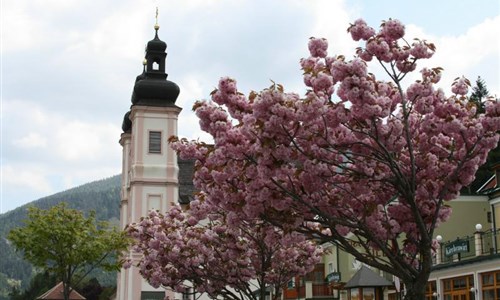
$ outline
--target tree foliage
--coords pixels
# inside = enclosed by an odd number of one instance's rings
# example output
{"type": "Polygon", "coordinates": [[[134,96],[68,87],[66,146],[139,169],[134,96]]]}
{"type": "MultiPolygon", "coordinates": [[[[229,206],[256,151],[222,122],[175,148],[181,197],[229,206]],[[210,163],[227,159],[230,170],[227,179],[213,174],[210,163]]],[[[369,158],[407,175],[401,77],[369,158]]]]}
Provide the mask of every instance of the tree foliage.
{"type": "MultiPolygon", "coordinates": [[[[86,213],[93,210],[96,211],[96,218],[99,220],[106,220],[113,224],[119,219],[120,188],[120,176],[114,176],[109,178],[96,181],[49,196],[40,199],[6,213],[0,215],[0,252],[4,258],[0,260],[0,281],[2,273],[9,279],[21,282],[19,289],[21,293],[29,287],[33,275],[37,273],[29,262],[24,259],[21,252],[16,252],[13,246],[7,239],[7,235],[12,229],[23,225],[23,220],[27,218],[28,207],[33,206],[43,209],[47,209],[62,202],[67,201],[68,207],[80,210],[86,213]]],[[[103,272],[99,270],[94,270],[90,276],[96,276],[102,285],[116,284],[116,272],[103,272]]],[[[0,299],[10,291],[9,286],[0,284],[0,299]]]]}
{"type": "Polygon", "coordinates": [[[237,222],[222,212],[212,210],[202,202],[195,200],[190,205],[190,210],[184,211],[178,206],[171,208],[165,215],[153,210],[139,222],[128,225],[127,232],[138,241],[134,250],[143,255],[137,265],[142,276],[154,287],[168,287],[180,292],[185,292],[192,288],[197,292],[205,293],[213,299],[223,298],[236,300],[247,299],[265,299],[266,287],[273,287],[275,298],[291,278],[309,273],[320,260],[322,251],[314,242],[307,241],[303,235],[295,233],[285,234],[282,230],[258,220],[253,222],[249,221],[237,222]]]}
{"type": "Polygon", "coordinates": [[[24,227],[16,228],[10,231],[8,238],[18,250],[22,251],[25,258],[35,266],[43,269],[54,275],[63,282],[65,299],[68,299],[72,285],[76,286],[89,272],[96,268],[101,268],[107,270],[118,270],[121,263],[119,255],[126,250],[129,242],[124,233],[114,228],[110,228],[107,222],[96,220],[94,211],[90,212],[87,217],[79,210],[69,209],[65,202],[46,210],[30,207],[28,213],[28,218],[24,227]]]}
{"type": "Polygon", "coordinates": [[[479,166],[485,162],[488,152],[498,144],[500,104],[493,101],[485,101],[485,114],[477,113],[476,105],[470,105],[466,96],[470,82],[462,76],[453,82],[450,97],[435,85],[440,81],[442,68],[420,69],[421,79],[404,85],[406,76],[415,71],[419,61],[433,57],[436,47],[428,41],[416,39],[411,43],[405,39],[405,27],[400,21],[391,19],[383,22],[378,33],[361,19],[347,28],[352,38],[363,43],[356,51],[356,56],[350,60],[342,55],[328,56],[328,40],[313,38],[309,41],[310,57],[300,60],[308,90],[304,97],[285,91],[282,85],[276,84],[260,92],[251,92],[248,97],[239,92],[234,78],[222,78],[210,101],[198,101],[194,106],[202,129],[213,137],[215,145],[172,139],[172,145],[182,158],[197,158],[194,185],[206,194],[203,201],[242,222],[256,218],[261,218],[288,231],[293,230],[336,244],[362,262],[399,277],[405,284],[407,299],[423,299],[436,245],[433,235],[435,227],[447,219],[450,214],[446,201],[455,199],[462,187],[471,183],[479,166]],[[380,80],[367,70],[371,61],[383,67],[389,80],[380,80]]]}
{"type": "Polygon", "coordinates": [[[483,79],[479,76],[476,81],[476,85],[472,88],[472,92],[470,96],[469,101],[475,104],[477,108],[477,112],[480,113],[484,113],[484,100],[488,99],[489,95],[490,97],[486,84],[483,79]]]}

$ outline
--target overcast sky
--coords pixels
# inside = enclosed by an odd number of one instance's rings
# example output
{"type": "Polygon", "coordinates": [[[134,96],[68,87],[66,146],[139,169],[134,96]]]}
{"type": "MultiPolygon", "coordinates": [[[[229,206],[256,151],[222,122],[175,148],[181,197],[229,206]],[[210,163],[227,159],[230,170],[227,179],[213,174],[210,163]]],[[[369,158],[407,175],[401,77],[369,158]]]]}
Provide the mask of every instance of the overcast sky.
{"type": "Polygon", "coordinates": [[[351,42],[346,30],[350,23],[361,17],[377,29],[382,19],[396,18],[405,23],[409,38],[423,38],[436,43],[437,53],[427,65],[444,67],[442,84],[447,92],[454,78],[463,75],[474,81],[480,75],[486,82],[491,94],[500,95],[499,61],[500,51],[500,4],[499,0],[393,1],[352,0],[348,1],[292,0],[170,0],[166,1],[142,0],[107,0],[95,1],[73,0],[2,0],[1,7],[1,214],[26,203],[89,182],[121,173],[121,147],[118,143],[123,116],[130,106],[130,98],[135,78],[141,72],[145,44],[154,37],[155,7],[159,7],[160,38],[168,44],[167,70],[169,80],[176,82],[182,89],[177,104],[183,108],[179,121],[179,135],[193,139],[203,137],[191,109],[193,101],[208,97],[222,75],[234,77],[243,91],[260,90],[269,86],[271,79],[284,85],[287,91],[303,91],[299,59],[308,55],[307,44],[309,37],[326,37],[329,41],[331,54],[341,54],[352,57],[356,43],[351,42]]]}

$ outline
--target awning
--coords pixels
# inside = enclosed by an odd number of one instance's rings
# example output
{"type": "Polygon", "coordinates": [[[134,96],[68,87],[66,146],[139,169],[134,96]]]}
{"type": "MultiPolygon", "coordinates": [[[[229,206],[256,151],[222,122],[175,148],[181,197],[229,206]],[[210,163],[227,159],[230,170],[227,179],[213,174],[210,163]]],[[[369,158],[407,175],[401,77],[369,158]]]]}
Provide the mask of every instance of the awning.
{"type": "Polygon", "coordinates": [[[391,282],[380,276],[367,267],[363,265],[347,283],[346,282],[345,288],[366,287],[376,287],[393,286],[392,282],[391,282]]]}

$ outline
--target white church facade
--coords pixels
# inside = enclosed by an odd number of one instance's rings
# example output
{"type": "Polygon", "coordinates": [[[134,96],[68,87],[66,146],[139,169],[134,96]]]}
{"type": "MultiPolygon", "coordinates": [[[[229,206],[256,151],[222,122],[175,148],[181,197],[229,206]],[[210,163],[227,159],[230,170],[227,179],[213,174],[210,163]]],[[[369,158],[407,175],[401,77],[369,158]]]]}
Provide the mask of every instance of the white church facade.
{"type": "MultiPolygon", "coordinates": [[[[159,25],[155,25],[155,38],[147,43],[143,71],[136,79],[132,96],[132,105],[130,111],[125,114],[122,127],[123,132],[119,141],[123,150],[122,167],[120,222],[123,229],[128,224],[141,220],[141,216],[145,216],[149,210],[155,209],[166,211],[173,205],[179,201],[179,169],[175,152],[168,147],[168,138],[173,135],[177,135],[177,121],[181,108],[175,105],[180,90],[176,84],[168,80],[165,70],[167,44],[158,38],[159,25]]],[[[167,294],[173,300],[173,292],[154,288],[143,279],[135,265],[141,256],[131,250],[129,254],[134,264],[130,269],[122,269],[118,274],[117,291],[116,295],[118,300],[163,299],[167,294]]]]}

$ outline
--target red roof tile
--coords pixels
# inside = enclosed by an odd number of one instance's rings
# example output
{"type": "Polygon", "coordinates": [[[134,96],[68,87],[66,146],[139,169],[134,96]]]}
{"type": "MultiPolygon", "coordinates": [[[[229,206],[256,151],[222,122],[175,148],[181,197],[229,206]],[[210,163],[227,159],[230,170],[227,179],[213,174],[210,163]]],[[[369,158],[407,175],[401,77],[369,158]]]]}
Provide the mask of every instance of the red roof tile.
{"type": "MultiPolygon", "coordinates": [[[[64,300],[63,289],[63,283],[61,282],[55,286],[51,289],[37,298],[37,299],[50,300],[64,300]]],[[[79,294],[76,290],[72,290],[69,299],[72,300],[85,300],[86,298],[79,294]]]]}

